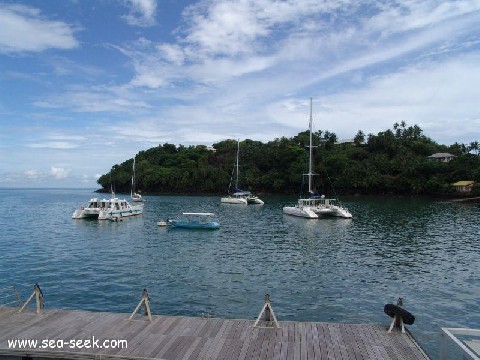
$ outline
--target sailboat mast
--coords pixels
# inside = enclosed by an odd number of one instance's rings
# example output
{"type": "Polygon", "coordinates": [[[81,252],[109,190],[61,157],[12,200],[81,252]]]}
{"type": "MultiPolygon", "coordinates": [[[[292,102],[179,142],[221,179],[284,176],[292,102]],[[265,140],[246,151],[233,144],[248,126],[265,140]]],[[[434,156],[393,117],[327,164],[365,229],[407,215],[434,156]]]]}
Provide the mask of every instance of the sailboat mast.
{"type": "Polygon", "coordinates": [[[131,193],[131,197],[133,198],[135,183],[135,158],[134,156],[133,163],[133,169],[132,178],[131,193]]]}
{"type": "Polygon", "coordinates": [[[238,188],[239,170],[239,139],[237,139],[237,150],[236,167],[236,191],[238,188]]]}
{"type": "Polygon", "coordinates": [[[309,161],[308,182],[308,188],[309,193],[312,193],[312,142],[312,125],[313,121],[312,108],[312,97],[310,100],[310,111],[309,132],[309,161]]]}

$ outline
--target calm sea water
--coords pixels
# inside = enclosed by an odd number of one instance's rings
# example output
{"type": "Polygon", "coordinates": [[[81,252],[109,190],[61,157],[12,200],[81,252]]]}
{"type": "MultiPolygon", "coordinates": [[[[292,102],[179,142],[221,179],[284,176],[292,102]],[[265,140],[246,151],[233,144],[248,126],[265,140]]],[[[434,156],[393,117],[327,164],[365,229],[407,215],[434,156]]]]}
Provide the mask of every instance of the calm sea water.
{"type": "Polygon", "coordinates": [[[416,316],[416,323],[408,328],[432,357],[438,357],[441,327],[480,327],[480,241],[479,237],[480,207],[432,200],[371,197],[345,198],[344,202],[355,216],[353,220],[334,219],[306,220],[282,215],[282,206],[295,203],[295,199],[286,197],[265,197],[265,206],[241,206],[220,204],[220,197],[168,196],[148,196],[143,215],[117,222],[70,219],[73,211],[96,195],[91,190],[51,189],[0,189],[0,285],[17,285],[26,299],[33,283],[39,283],[45,295],[46,307],[131,313],[139,301],[144,287],[148,289],[154,314],[200,316],[204,312],[216,317],[254,319],[262,308],[264,295],[270,293],[272,306],[279,320],[319,321],[357,323],[390,323],[390,318],[382,312],[385,303],[394,303],[399,296],[404,297],[404,306],[416,316]],[[222,227],[216,231],[194,231],[157,227],[157,221],[176,217],[183,211],[198,212],[215,212],[222,227]]]}

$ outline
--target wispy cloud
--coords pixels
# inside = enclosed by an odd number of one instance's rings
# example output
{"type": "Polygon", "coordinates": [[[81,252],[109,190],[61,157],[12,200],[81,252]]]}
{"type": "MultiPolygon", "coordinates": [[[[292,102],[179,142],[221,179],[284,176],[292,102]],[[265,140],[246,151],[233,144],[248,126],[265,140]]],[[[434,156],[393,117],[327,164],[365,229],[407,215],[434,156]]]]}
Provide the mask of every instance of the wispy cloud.
{"type": "Polygon", "coordinates": [[[34,143],[26,145],[27,147],[34,148],[41,148],[62,149],[69,149],[76,148],[78,145],[73,144],[68,142],[64,142],[56,141],[57,142],[51,141],[47,141],[49,142],[38,143],[34,143]]]}
{"type": "Polygon", "coordinates": [[[156,0],[126,0],[126,3],[129,7],[129,14],[122,16],[128,24],[134,26],[146,27],[154,25],[156,21],[156,11],[157,5],[156,0]]]}
{"type": "Polygon", "coordinates": [[[80,45],[74,36],[74,32],[72,27],[64,22],[49,20],[42,15],[38,9],[21,5],[12,5],[0,3],[0,34],[0,53],[6,54],[20,52],[37,52],[52,48],[61,49],[71,49],[80,45]]]}
{"type": "Polygon", "coordinates": [[[106,87],[98,90],[78,88],[70,90],[66,93],[50,95],[50,97],[39,100],[32,103],[37,107],[50,109],[67,108],[77,112],[107,112],[122,113],[126,112],[131,113],[143,108],[150,108],[149,104],[134,95],[124,94],[122,95],[114,92],[119,88],[113,87],[106,87]]]}
{"type": "Polygon", "coordinates": [[[52,166],[50,169],[50,173],[54,178],[59,179],[63,179],[67,178],[71,170],[63,168],[55,167],[52,166]]]}

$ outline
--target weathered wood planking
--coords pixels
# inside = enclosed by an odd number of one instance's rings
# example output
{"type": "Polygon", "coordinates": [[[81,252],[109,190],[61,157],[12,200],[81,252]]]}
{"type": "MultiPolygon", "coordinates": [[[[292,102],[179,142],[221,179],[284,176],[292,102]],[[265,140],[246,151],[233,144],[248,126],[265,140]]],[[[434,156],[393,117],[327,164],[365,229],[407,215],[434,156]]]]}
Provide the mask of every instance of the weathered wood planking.
{"type": "Polygon", "coordinates": [[[0,356],[68,358],[79,359],[95,357],[105,359],[154,359],[177,360],[212,359],[239,360],[244,359],[282,359],[317,360],[321,359],[350,360],[372,359],[379,360],[406,360],[429,359],[410,335],[397,332],[387,333],[388,325],[299,322],[280,322],[281,328],[265,327],[253,328],[254,321],[194,317],[154,316],[151,322],[139,315],[134,320],[128,321],[128,314],[64,310],[44,310],[38,315],[29,310],[18,314],[17,309],[0,307],[0,356]],[[66,346],[62,349],[9,349],[8,340],[20,339],[53,340],[87,340],[93,337],[100,340],[99,345],[105,340],[127,340],[129,347],[116,349],[73,349],[66,346]]]}

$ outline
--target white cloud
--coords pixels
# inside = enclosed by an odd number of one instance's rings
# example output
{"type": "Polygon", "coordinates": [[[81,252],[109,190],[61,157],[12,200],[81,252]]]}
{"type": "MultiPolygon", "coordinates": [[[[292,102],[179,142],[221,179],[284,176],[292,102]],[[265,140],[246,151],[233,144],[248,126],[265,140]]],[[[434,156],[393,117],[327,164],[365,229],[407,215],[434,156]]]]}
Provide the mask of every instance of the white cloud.
{"type": "Polygon", "coordinates": [[[14,5],[0,4],[0,43],[0,53],[31,52],[37,52],[52,48],[61,49],[69,49],[77,47],[79,45],[73,34],[72,28],[64,22],[48,20],[43,17],[38,9],[21,5],[14,5]]]}
{"type": "Polygon", "coordinates": [[[107,112],[122,113],[127,112],[129,113],[138,111],[138,109],[149,108],[149,106],[144,100],[136,99],[135,95],[129,94],[119,95],[114,92],[118,89],[113,88],[106,88],[96,91],[95,89],[87,90],[80,88],[74,89],[64,93],[53,95],[42,100],[35,101],[34,105],[41,108],[48,108],[52,109],[59,108],[69,108],[74,111],[81,112],[107,112]]]}
{"type": "MultiPolygon", "coordinates": [[[[210,86],[243,76],[271,71],[270,79],[276,74],[294,78],[293,85],[302,81],[304,86],[356,70],[398,59],[402,56],[443,44],[448,48],[457,42],[459,37],[478,23],[478,18],[473,15],[480,5],[471,0],[457,1],[451,4],[438,4],[435,0],[420,3],[404,0],[386,4],[369,3],[365,4],[349,1],[334,1],[320,2],[312,0],[296,1],[251,0],[237,1],[218,0],[200,2],[189,7],[184,13],[186,28],[182,29],[176,43],[155,43],[144,38],[139,39],[137,43],[118,49],[131,58],[135,73],[131,86],[156,89],[169,87],[187,81],[210,86]]],[[[286,89],[291,92],[299,89],[286,89]]]]}
{"type": "Polygon", "coordinates": [[[26,177],[33,180],[38,179],[40,177],[42,177],[42,174],[35,170],[28,170],[24,172],[25,177],[26,177]]]}
{"type": "Polygon", "coordinates": [[[146,27],[151,26],[155,24],[156,11],[157,5],[156,0],[126,0],[127,4],[129,7],[129,14],[124,16],[123,17],[129,25],[136,26],[146,27]]]}
{"type": "Polygon", "coordinates": [[[63,141],[45,141],[47,142],[39,143],[34,143],[27,145],[27,147],[34,148],[42,148],[61,149],[70,149],[78,147],[78,145],[71,143],[63,141]]]}
{"type": "Polygon", "coordinates": [[[61,179],[66,179],[68,176],[71,170],[63,168],[55,167],[52,166],[50,169],[50,174],[55,178],[60,180],[61,179]]]}
{"type": "Polygon", "coordinates": [[[457,142],[469,142],[480,138],[480,111],[476,105],[478,97],[478,85],[480,81],[480,72],[477,67],[480,62],[480,54],[465,56],[436,63],[427,62],[417,64],[394,73],[376,77],[371,79],[359,88],[320,97],[315,100],[314,107],[316,115],[316,127],[333,131],[343,138],[352,137],[359,128],[366,133],[376,133],[392,127],[393,123],[405,120],[409,125],[418,124],[427,136],[441,143],[453,143],[450,138],[455,137],[457,142]]]}

